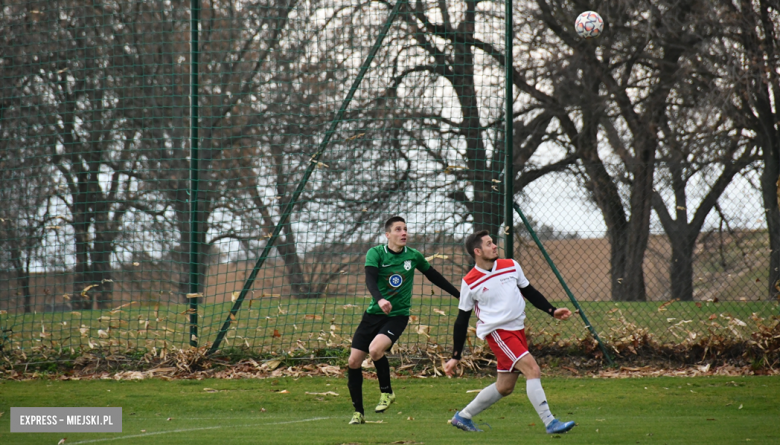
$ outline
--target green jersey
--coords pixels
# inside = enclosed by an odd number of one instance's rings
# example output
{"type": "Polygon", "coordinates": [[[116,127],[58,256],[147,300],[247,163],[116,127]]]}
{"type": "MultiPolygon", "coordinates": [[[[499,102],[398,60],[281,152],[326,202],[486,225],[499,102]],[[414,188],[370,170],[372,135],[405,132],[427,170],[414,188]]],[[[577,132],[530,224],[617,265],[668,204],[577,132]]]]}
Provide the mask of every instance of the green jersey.
{"type": "MultiPolygon", "coordinates": [[[[380,245],[372,248],[367,252],[365,266],[375,267],[379,270],[378,279],[378,288],[383,297],[392,304],[392,310],[387,316],[410,315],[411,298],[413,288],[414,268],[426,273],[431,266],[421,253],[414,249],[406,247],[399,253],[392,252],[386,245],[380,245]]],[[[370,314],[385,314],[373,298],[366,312],[370,314]]]]}

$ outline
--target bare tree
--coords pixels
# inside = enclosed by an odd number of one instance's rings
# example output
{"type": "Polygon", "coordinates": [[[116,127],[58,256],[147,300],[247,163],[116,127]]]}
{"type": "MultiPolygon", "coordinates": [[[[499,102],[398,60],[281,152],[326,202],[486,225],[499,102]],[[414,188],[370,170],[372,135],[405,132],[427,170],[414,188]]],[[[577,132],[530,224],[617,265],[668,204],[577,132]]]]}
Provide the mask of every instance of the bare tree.
{"type": "MultiPolygon", "coordinates": [[[[662,131],[663,137],[658,158],[660,164],[657,173],[657,185],[653,195],[653,207],[669,239],[672,251],[669,271],[671,286],[671,298],[692,302],[694,295],[693,265],[695,245],[707,218],[734,177],[758,159],[758,150],[752,142],[743,136],[743,128],[732,128],[721,109],[729,107],[723,103],[722,91],[713,88],[713,95],[689,94],[679,103],[670,105],[668,112],[671,118],[662,131]],[[691,187],[700,192],[691,196],[691,187]],[[669,191],[672,196],[666,195],[658,190],[669,191]]],[[[699,85],[703,91],[711,85],[699,85]]]]}
{"type": "MultiPolygon", "coordinates": [[[[18,286],[17,291],[22,297],[23,312],[28,313],[33,311],[35,303],[31,288],[31,268],[40,264],[43,239],[47,230],[58,230],[58,219],[48,211],[50,199],[54,192],[54,188],[50,178],[51,173],[45,162],[45,158],[35,156],[34,151],[29,151],[14,138],[1,137],[0,142],[0,202],[4,203],[0,215],[0,264],[13,270],[18,286]]],[[[9,123],[21,124],[25,119],[12,119],[7,115],[23,111],[15,107],[5,108],[4,122],[9,123]]],[[[8,134],[8,126],[4,125],[0,132],[8,134]]]]}
{"type": "Polygon", "coordinates": [[[760,183],[769,235],[770,260],[768,272],[768,292],[770,296],[777,296],[780,282],[780,209],[778,201],[778,189],[780,181],[780,102],[780,36],[777,31],[780,26],[780,4],[775,0],[721,0],[716,3],[722,13],[723,25],[727,32],[721,47],[719,62],[724,81],[734,86],[730,98],[738,113],[738,122],[751,132],[754,143],[761,149],[763,164],[760,183]]]}
{"type": "Polygon", "coordinates": [[[670,119],[667,109],[670,99],[675,95],[687,73],[683,68],[687,60],[696,57],[701,44],[707,37],[709,13],[707,2],[646,1],[622,2],[598,8],[606,22],[606,33],[596,41],[584,41],[574,34],[571,26],[577,13],[588,5],[580,5],[575,9],[571,2],[561,0],[535,1],[537,15],[554,38],[550,41],[566,48],[567,59],[560,66],[558,88],[571,94],[567,104],[574,107],[582,123],[579,131],[572,124],[565,127],[568,138],[580,154],[587,188],[603,215],[611,245],[611,279],[613,300],[642,301],[647,298],[643,270],[644,254],[647,246],[657,153],[661,143],[661,131],[670,119]],[[599,141],[602,136],[609,141],[612,151],[609,155],[602,152],[599,141]]]}
{"type": "Polygon", "coordinates": [[[63,0],[41,4],[40,8],[28,11],[19,7],[14,18],[19,25],[14,31],[14,66],[20,69],[16,80],[26,101],[24,105],[35,111],[37,116],[34,126],[38,134],[28,136],[27,141],[35,143],[37,156],[46,156],[56,172],[50,179],[61,183],[55,196],[67,207],[69,215],[65,220],[73,230],[75,265],[72,299],[76,308],[106,307],[112,299],[112,257],[115,252],[115,243],[122,233],[122,220],[135,201],[132,172],[135,168],[138,153],[133,151],[140,136],[139,130],[133,123],[131,111],[135,105],[124,82],[124,47],[120,44],[126,36],[118,19],[126,5],[119,2],[105,2],[98,5],[63,0]]]}

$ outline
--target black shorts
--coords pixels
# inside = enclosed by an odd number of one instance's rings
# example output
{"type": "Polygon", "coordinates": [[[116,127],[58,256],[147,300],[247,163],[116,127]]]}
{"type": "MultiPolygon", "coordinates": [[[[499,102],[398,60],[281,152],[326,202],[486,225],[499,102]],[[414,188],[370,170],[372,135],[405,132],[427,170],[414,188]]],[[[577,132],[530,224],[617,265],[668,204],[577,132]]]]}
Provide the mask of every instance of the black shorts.
{"type": "Polygon", "coordinates": [[[383,334],[390,338],[393,344],[394,344],[404,331],[408,323],[409,317],[403,315],[390,317],[383,314],[370,314],[366,312],[356,330],[352,340],[352,348],[360,350],[365,352],[369,352],[369,345],[378,334],[383,334]]]}

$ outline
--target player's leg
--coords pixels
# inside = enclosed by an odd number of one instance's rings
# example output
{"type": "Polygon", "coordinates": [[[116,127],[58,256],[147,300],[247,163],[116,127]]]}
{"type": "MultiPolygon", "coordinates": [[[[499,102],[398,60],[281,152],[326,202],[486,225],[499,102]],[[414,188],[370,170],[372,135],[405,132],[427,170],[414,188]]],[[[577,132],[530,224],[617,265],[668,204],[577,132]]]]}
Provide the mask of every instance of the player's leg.
{"type": "Polygon", "coordinates": [[[384,353],[392,347],[393,341],[386,334],[378,333],[369,346],[369,354],[377,370],[377,375],[380,386],[380,391],[388,393],[392,392],[390,385],[390,377],[389,362],[384,353]]]}
{"type": "Polygon", "coordinates": [[[465,431],[481,431],[473,423],[472,418],[485,410],[513,391],[518,375],[513,369],[513,365],[518,361],[517,356],[523,352],[512,349],[516,342],[510,342],[508,346],[502,339],[503,332],[489,334],[487,338],[488,344],[496,357],[498,374],[496,383],[485,388],[462,410],[456,413],[452,419],[451,424],[465,431]]]}
{"type": "Polygon", "coordinates": [[[510,372],[499,372],[497,376],[497,381],[485,388],[462,410],[458,413],[458,417],[465,419],[471,419],[497,402],[504,397],[510,395],[518,378],[518,374],[510,372]]]}
{"type": "Polygon", "coordinates": [[[395,400],[395,396],[392,390],[390,372],[389,362],[385,354],[393,345],[404,331],[408,323],[408,316],[395,316],[393,317],[388,317],[369,346],[369,353],[375,366],[381,394],[379,402],[375,409],[377,413],[386,411],[395,400]]]}
{"type": "Polygon", "coordinates": [[[562,422],[556,419],[552,414],[543,388],[541,384],[541,371],[536,361],[530,354],[527,354],[515,363],[515,369],[519,370],[526,377],[527,391],[527,395],[529,400],[534,407],[543,423],[544,423],[548,433],[562,433],[567,431],[575,426],[575,422],[571,421],[566,422],[562,422]]]}
{"type": "Polygon", "coordinates": [[[375,366],[379,383],[380,391],[382,393],[392,393],[389,363],[387,358],[384,353],[393,346],[393,341],[387,336],[380,333],[374,338],[369,347],[369,354],[375,366]]]}
{"type": "Polygon", "coordinates": [[[363,383],[363,378],[361,365],[367,355],[367,352],[352,347],[348,362],[348,387],[354,409],[354,414],[350,424],[357,424],[364,423],[364,413],[362,387],[363,383]]]}
{"type": "Polygon", "coordinates": [[[352,343],[352,347],[348,363],[348,387],[354,409],[354,413],[350,424],[360,424],[364,423],[364,413],[362,387],[363,383],[362,364],[368,354],[370,344],[375,336],[375,332],[378,326],[377,317],[370,314],[365,313],[353,336],[352,343]]]}

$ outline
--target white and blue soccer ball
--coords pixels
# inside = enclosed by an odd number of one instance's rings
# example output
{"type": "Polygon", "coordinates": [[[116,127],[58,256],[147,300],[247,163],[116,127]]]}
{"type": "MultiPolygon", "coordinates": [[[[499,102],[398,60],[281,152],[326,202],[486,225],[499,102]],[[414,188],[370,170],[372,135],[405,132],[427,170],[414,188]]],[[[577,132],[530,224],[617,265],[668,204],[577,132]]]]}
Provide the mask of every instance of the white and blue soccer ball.
{"type": "Polygon", "coordinates": [[[602,33],[604,26],[603,20],[599,14],[593,11],[586,11],[578,16],[575,22],[575,30],[580,37],[588,39],[598,37],[602,33]]]}

